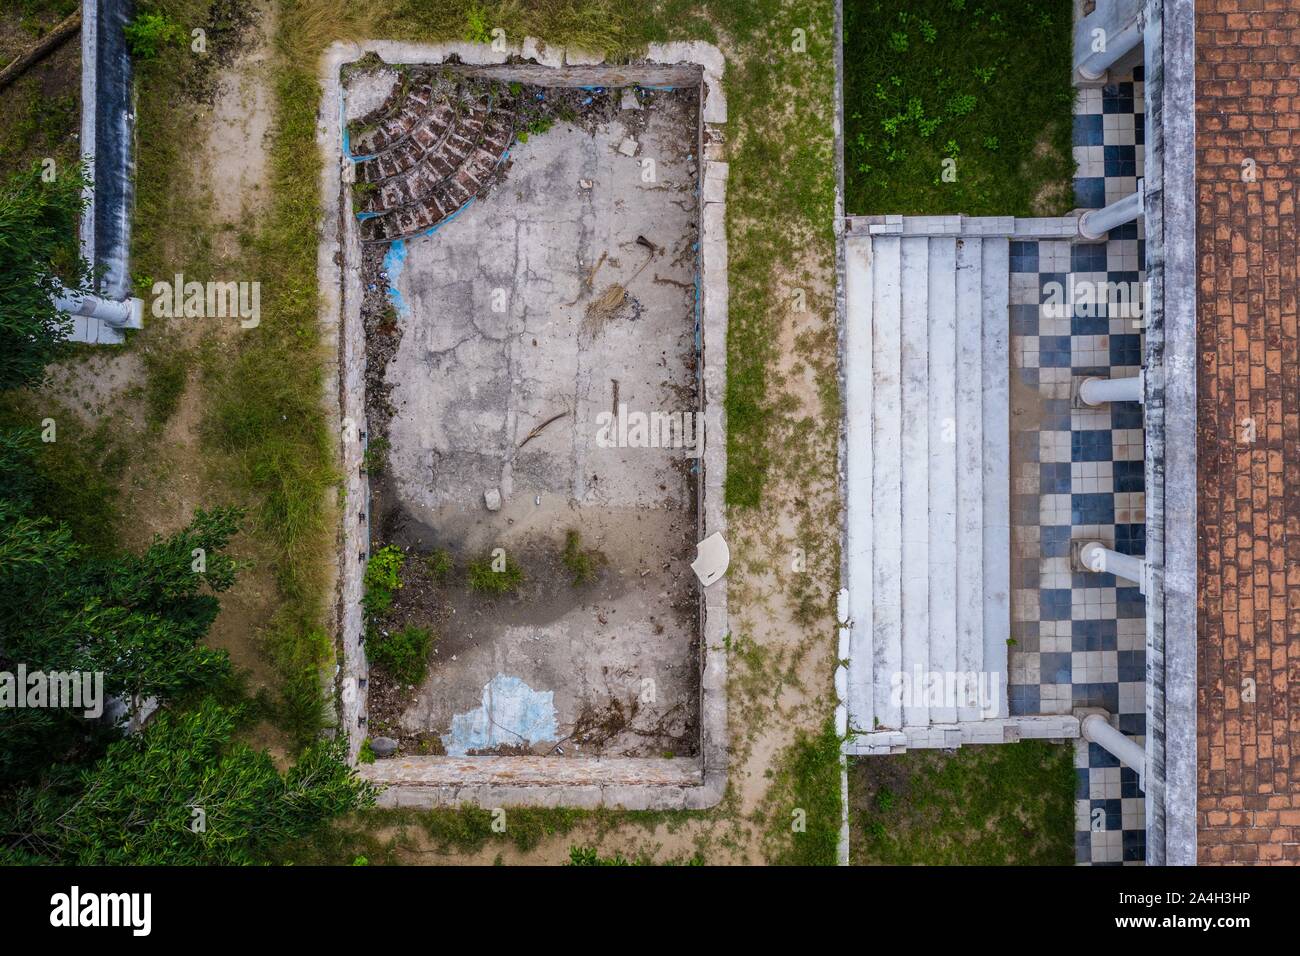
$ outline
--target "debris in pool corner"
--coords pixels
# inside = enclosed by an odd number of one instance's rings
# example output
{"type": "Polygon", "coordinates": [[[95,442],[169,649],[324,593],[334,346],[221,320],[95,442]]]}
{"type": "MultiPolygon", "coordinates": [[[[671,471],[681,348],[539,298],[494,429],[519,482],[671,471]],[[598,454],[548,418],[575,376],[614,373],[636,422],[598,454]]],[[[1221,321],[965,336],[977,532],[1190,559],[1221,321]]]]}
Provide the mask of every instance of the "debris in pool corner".
{"type": "Polygon", "coordinates": [[[556,741],[558,735],[553,691],[535,691],[519,678],[498,673],[482,690],[481,705],[474,710],[452,716],[450,732],[440,737],[448,756],[465,756],[471,751],[484,751],[507,745],[533,744],[556,741]]]}

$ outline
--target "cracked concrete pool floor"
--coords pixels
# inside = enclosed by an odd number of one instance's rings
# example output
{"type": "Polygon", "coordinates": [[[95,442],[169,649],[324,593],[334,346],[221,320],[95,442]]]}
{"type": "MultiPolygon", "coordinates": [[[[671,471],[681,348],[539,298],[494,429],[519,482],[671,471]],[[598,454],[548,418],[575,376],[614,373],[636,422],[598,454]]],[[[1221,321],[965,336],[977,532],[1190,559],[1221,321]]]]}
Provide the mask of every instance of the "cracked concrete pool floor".
{"type": "Polygon", "coordinates": [[[564,122],[513,147],[503,180],[432,234],[393,244],[384,260],[402,338],[383,376],[391,408],[385,473],[374,482],[375,542],[451,551],[458,570],[427,614],[437,637],[427,679],[404,699],[399,720],[403,733],[439,740],[446,754],[515,753],[659,757],[695,754],[699,712],[698,585],[689,566],[697,539],[695,462],[686,448],[605,447],[602,413],[697,412],[694,276],[697,251],[697,96],[693,90],[644,92],[641,110],[622,108],[615,90],[608,119],[589,132],[564,122]],[[525,570],[526,582],[517,596],[492,598],[473,593],[461,581],[465,562],[500,547],[525,570]],[[598,581],[575,588],[559,557],[569,528],[606,557],[598,581]],[[488,511],[483,494],[499,488],[501,510],[488,511]]]}

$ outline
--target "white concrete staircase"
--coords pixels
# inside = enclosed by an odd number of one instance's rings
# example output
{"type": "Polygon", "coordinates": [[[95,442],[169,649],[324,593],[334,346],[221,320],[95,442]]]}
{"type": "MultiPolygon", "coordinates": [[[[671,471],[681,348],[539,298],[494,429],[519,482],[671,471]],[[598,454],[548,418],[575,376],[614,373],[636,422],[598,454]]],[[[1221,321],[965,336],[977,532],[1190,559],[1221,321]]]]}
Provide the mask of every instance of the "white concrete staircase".
{"type": "Polygon", "coordinates": [[[845,362],[847,417],[847,582],[850,625],[847,699],[849,728],[889,747],[948,746],[989,734],[961,732],[980,722],[1001,741],[1008,732],[1006,682],[1010,620],[1009,251],[1007,235],[974,235],[959,226],[958,234],[916,235],[912,228],[847,235],[845,362]],[[899,694],[899,682],[929,681],[931,674],[972,691],[980,679],[988,690],[981,706],[957,685],[954,695],[899,694]]]}

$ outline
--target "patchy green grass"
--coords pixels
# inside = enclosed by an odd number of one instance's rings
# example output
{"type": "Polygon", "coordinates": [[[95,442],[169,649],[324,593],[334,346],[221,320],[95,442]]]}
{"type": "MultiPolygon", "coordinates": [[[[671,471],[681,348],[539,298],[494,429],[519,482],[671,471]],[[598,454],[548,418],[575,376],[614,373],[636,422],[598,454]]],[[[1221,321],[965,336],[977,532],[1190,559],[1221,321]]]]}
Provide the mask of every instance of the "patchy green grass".
{"type": "Polygon", "coordinates": [[[575,529],[571,529],[566,532],[565,545],[562,556],[562,562],[572,576],[572,585],[577,587],[594,581],[599,572],[599,568],[607,562],[607,557],[598,549],[583,549],[580,532],[575,529]]]}
{"type": "Polygon", "coordinates": [[[145,376],[144,393],[147,422],[153,428],[161,428],[175,413],[187,383],[190,357],[187,350],[170,345],[143,349],[142,354],[145,376]]]}
{"type": "Polygon", "coordinates": [[[1071,865],[1074,861],[1074,801],[1075,779],[1071,746],[1040,741],[1024,741],[1016,744],[964,747],[950,753],[917,749],[897,756],[854,758],[850,763],[850,812],[852,862],[856,864],[923,865],[1071,865]]]}
{"type": "MultiPolygon", "coordinates": [[[[57,171],[76,165],[79,157],[76,135],[80,121],[80,56],[78,39],[76,33],[55,50],[27,68],[26,72],[0,93],[0,180],[45,158],[55,159],[57,171]]],[[[5,66],[32,46],[78,7],[76,0],[8,0],[0,11],[0,67],[5,66]]]]}
{"type": "Polygon", "coordinates": [[[439,584],[444,583],[454,571],[454,561],[449,551],[445,549],[436,549],[422,558],[424,568],[430,579],[439,584]]]}
{"type": "Polygon", "coordinates": [[[596,847],[575,845],[570,847],[568,866],[585,867],[609,867],[665,865],[670,866],[686,865],[691,866],[704,866],[704,857],[698,853],[686,859],[672,859],[659,864],[648,854],[642,853],[631,859],[617,850],[613,854],[602,856],[596,847]]]}
{"type": "MultiPolygon", "coordinates": [[[[532,807],[507,807],[498,812],[468,804],[453,808],[446,807],[423,810],[368,809],[351,815],[289,850],[291,862],[320,865],[345,865],[360,855],[376,863],[390,864],[400,862],[400,852],[420,847],[445,855],[472,854],[494,845],[510,846],[526,854],[548,840],[582,832],[585,838],[599,840],[611,832],[632,826],[649,834],[663,824],[670,832],[691,820],[707,816],[705,811],[641,811],[532,807]],[[373,834],[388,827],[395,831],[382,841],[373,834]]],[[[638,851],[631,860],[651,862],[647,854],[638,851]]],[[[671,862],[695,862],[697,856],[671,862]]],[[[625,856],[615,851],[608,859],[625,856]]]]}
{"type": "Polygon", "coordinates": [[[48,157],[55,160],[59,167],[76,165],[75,141],[70,134],[78,128],[79,104],[76,95],[70,92],[51,97],[42,94],[40,81],[29,74],[13,84],[5,94],[3,135],[0,139],[0,176],[26,168],[34,161],[48,157]]]}
{"type": "Polygon", "coordinates": [[[865,0],[845,5],[845,164],[847,212],[861,214],[1056,215],[1072,207],[1071,102],[1072,9],[1070,0],[865,0]],[[943,164],[950,159],[955,181],[945,181],[943,164]]]}
{"type": "Polygon", "coordinates": [[[841,774],[841,739],[836,735],[832,721],[828,719],[818,734],[801,734],[781,758],[767,797],[767,858],[769,863],[781,865],[824,866],[836,864],[842,817],[840,784],[841,774]]]}
{"type": "Polygon", "coordinates": [[[501,560],[499,569],[497,565],[497,559],[489,555],[478,559],[472,559],[467,565],[467,584],[471,591],[482,594],[499,595],[518,592],[526,577],[521,567],[508,556],[501,560]]]}

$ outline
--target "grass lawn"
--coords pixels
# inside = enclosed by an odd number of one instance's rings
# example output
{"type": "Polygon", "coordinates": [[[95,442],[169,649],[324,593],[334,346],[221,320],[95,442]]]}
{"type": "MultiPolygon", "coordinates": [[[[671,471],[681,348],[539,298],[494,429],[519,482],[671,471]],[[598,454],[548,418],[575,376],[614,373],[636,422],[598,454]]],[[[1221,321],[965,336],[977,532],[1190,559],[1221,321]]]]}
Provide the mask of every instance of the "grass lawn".
{"type": "MultiPolygon", "coordinates": [[[[73,36],[29,69],[0,94],[0,180],[45,158],[55,159],[59,169],[75,164],[79,156],[75,134],[79,127],[80,51],[77,38],[73,36]]],[[[32,47],[78,6],[75,0],[9,0],[0,10],[0,67],[4,66],[32,47]]]]}
{"type": "Polygon", "coordinates": [[[1075,779],[1071,746],[1027,740],[1018,744],[964,747],[954,752],[918,750],[895,756],[854,758],[850,763],[850,814],[852,862],[857,865],[1072,865],[1074,861],[1074,801],[1075,779]]]}
{"type": "Polygon", "coordinates": [[[846,210],[852,214],[1060,215],[1072,207],[1071,107],[1075,95],[1071,84],[1072,13],[1070,0],[846,0],[844,25],[846,210]]]}

